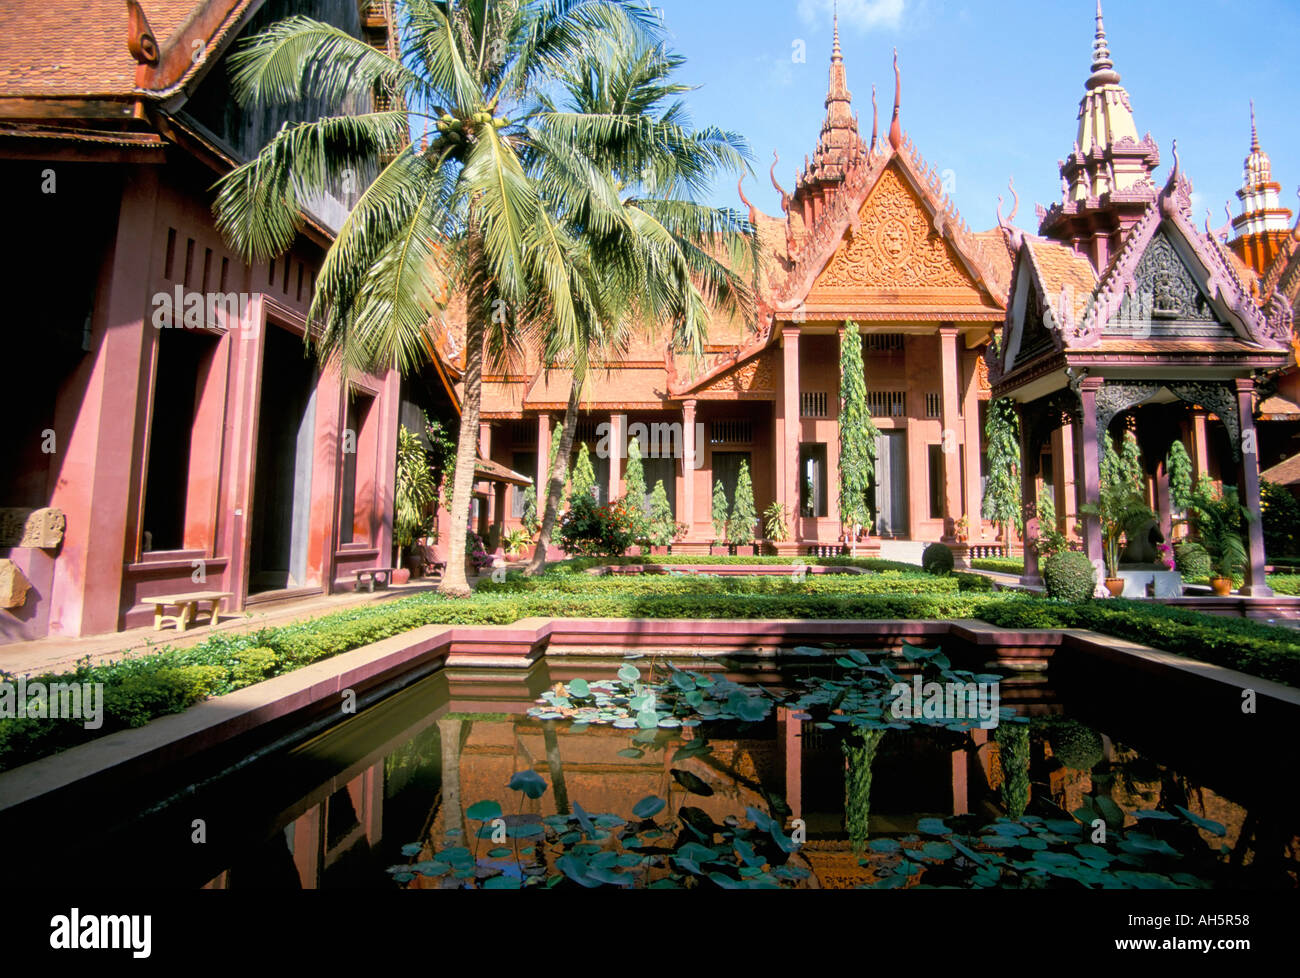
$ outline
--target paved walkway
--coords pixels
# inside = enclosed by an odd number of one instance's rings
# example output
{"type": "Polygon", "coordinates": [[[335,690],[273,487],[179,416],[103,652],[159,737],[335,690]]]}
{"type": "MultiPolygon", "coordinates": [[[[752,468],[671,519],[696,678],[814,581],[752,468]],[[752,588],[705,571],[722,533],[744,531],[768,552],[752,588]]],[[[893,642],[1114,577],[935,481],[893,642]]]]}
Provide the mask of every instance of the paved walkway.
{"type": "Polygon", "coordinates": [[[373,593],[353,592],[259,605],[243,612],[225,614],[217,624],[195,626],[184,632],[168,629],[158,633],[150,626],[104,635],[82,638],[49,638],[0,645],[0,670],[18,677],[70,671],[79,661],[88,658],[96,662],[110,662],[132,655],[146,654],[165,647],[184,648],[198,644],[215,633],[239,634],[309,618],[319,617],[350,608],[380,602],[392,601],[433,590],[437,585],[421,581],[373,593]]]}

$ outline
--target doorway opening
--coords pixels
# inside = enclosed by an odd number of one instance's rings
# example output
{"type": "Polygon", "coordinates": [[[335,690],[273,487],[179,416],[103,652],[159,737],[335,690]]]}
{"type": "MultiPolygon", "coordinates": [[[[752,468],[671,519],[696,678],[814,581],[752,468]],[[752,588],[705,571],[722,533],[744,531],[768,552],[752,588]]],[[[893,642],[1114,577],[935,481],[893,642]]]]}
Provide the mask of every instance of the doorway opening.
{"type": "Polygon", "coordinates": [[[259,413],[257,459],[253,491],[252,535],[249,594],[306,586],[310,517],[310,503],[315,426],[317,368],[306,355],[301,338],[268,322],[266,334],[259,413]]]}

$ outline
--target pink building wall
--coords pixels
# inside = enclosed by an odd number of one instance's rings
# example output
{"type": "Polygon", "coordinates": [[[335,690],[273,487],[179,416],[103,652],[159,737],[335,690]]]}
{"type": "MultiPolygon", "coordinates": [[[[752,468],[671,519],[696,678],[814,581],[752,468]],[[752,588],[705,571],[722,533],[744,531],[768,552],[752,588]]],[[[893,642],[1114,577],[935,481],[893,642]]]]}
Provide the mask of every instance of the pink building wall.
{"type": "MultiPolygon", "coordinates": [[[[11,555],[35,586],[19,613],[0,612],[0,636],[6,639],[91,635],[147,624],[153,612],[140,601],[151,596],[198,591],[232,591],[231,611],[247,606],[261,390],[277,379],[261,374],[268,331],[281,328],[302,337],[321,247],[301,238],[291,253],[270,265],[247,266],[228,250],[212,223],[208,187],[185,183],[175,168],[142,166],[128,172],[110,249],[104,254],[95,297],[90,349],[58,389],[53,424],[57,450],[49,456],[48,505],[63,510],[68,525],[59,552],[14,550],[11,555]],[[141,524],[149,467],[150,434],[155,412],[154,394],[161,329],[154,327],[155,294],[173,295],[178,285],[186,292],[233,292],[247,296],[235,322],[220,314],[200,331],[212,339],[198,374],[184,512],[183,550],[146,553],[141,524]]],[[[341,457],[339,433],[345,413],[344,388],[336,372],[326,369],[317,380],[304,589],[327,593],[353,586],[352,570],[391,564],[393,490],[400,379],[397,372],[351,378],[352,388],[374,399],[358,438],[356,543],[338,545],[341,457]]]]}

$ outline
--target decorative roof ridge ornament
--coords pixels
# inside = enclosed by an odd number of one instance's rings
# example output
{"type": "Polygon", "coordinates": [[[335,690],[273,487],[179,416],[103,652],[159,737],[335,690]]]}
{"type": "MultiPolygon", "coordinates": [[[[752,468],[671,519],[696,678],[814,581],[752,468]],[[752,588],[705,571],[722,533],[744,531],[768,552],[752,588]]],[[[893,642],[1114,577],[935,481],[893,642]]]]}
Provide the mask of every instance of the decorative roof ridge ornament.
{"type": "Polygon", "coordinates": [[[1004,239],[1011,254],[1013,261],[1024,240],[1024,231],[1013,225],[1019,208],[1019,200],[1018,195],[1014,188],[1014,176],[1009,179],[1009,189],[1013,197],[1014,203],[1010,216],[1004,220],[1002,213],[1003,198],[1000,194],[997,199],[997,212],[998,226],[1002,230],[1004,239]]]}
{"type": "Polygon", "coordinates": [[[1186,216],[1190,214],[1192,186],[1183,174],[1176,139],[1172,143],[1172,152],[1174,163],[1165,186],[1159,195],[1158,200],[1162,214],[1171,218],[1180,215],[1186,216]]]}
{"type": "Polygon", "coordinates": [[[748,174],[743,172],[737,185],[740,199],[748,210],[750,224],[757,228],[759,211],[755,205],[749,201],[744,192],[743,187],[744,180],[748,174]]]}
{"type": "Polygon", "coordinates": [[[895,100],[889,135],[889,141],[894,150],[899,150],[902,144],[902,133],[900,117],[901,99],[901,72],[899,66],[897,49],[895,48],[893,54],[893,58],[896,87],[895,100]]]}
{"type": "Polygon", "coordinates": [[[873,155],[877,153],[879,141],[878,136],[878,108],[876,87],[873,83],[872,89],[873,124],[871,140],[869,149],[873,155]]]}
{"type": "Polygon", "coordinates": [[[138,0],[125,0],[128,13],[127,38],[127,47],[134,60],[141,65],[156,66],[160,59],[160,49],[144,11],[138,0]]]}
{"type": "Polygon", "coordinates": [[[784,213],[789,214],[790,195],[782,188],[777,179],[775,173],[776,166],[779,164],[779,153],[774,149],[774,161],[771,167],[770,172],[771,181],[773,186],[780,195],[781,201],[781,208],[784,213]]]}

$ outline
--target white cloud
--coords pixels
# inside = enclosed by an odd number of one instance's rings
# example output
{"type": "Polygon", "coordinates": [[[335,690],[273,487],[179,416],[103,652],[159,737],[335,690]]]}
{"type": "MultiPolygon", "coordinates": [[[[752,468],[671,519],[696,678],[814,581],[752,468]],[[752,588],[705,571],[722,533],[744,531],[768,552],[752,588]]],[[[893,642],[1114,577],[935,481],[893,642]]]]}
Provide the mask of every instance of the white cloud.
{"type": "MultiPolygon", "coordinates": [[[[842,27],[855,27],[862,31],[883,28],[897,29],[901,24],[907,0],[839,0],[838,8],[842,27]]],[[[799,0],[799,14],[803,21],[811,25],[830,21],[835,0],[799,0]]]]}

